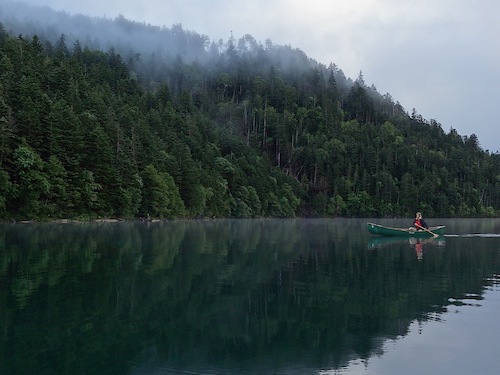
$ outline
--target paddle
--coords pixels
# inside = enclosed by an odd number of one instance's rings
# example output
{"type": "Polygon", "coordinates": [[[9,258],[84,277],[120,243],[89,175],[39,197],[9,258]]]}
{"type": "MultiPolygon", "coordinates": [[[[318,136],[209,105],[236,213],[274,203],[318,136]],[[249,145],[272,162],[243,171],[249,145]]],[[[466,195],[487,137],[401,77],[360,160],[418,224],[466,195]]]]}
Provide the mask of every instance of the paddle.
{"type": "Polygon", "coordinates": [[[429,230],[429,229],[422,226],[416,223],[415,224],[415,225],[431,234],[434,238],[438,237],[439,235],[429,230]]]}

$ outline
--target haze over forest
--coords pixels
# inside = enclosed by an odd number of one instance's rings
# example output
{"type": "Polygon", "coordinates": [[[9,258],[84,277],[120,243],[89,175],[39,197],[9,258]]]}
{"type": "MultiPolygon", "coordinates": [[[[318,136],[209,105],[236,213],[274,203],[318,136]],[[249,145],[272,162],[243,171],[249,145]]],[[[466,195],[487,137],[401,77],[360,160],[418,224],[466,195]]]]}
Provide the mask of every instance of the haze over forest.
{"type": "Polygon", "coordinates": [[[0,80],[3,145],[1,152],[0,216],[4,218],[29,219],[72,217],[176,217],[411,216],[416,209],[435,216],[497,216],[500,211],[500,155],[483,151],[476,136],[462,136],[453,129],[446,133],[436,120],[427,120],[414,110],[407,111],[388,93],[381,95],[374,85],[366,85],[362,72],[355,78],[346,77],[339,66],[319,64],[299,49],[256,40],[251,35],[215,42],[178,24],[168,28],[130,21],[121,16],[114,19],[92,18],[7,2],[0,6],[0,21],[3,27],[0,48],[3,70],[0,80]]]}

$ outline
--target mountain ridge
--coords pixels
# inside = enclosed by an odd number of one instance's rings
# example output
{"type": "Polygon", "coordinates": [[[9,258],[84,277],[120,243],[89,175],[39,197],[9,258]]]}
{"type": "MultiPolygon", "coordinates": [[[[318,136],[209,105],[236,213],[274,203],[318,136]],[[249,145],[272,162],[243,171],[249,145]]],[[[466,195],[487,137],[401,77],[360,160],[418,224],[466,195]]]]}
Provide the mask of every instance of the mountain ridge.
{"type": "Polygon", "coordinates": [[[76,36],[51,27],[37,29],[28,18],[22,22],[0,15],[6,22],[1,50],[5,71],[1,81],[4,104],[0,115],[8,132],[1,155],[3,217],[27,218],[80,217],[176,217],[411,216],[415,210],[424,210],[428,216],[496,216],[500,207],[500,195],[497,177],[500,173],[498,156],[482,151],[476,136],[460,136],[453,128],[446,134],[437,120],[426,120],[414,110],[409,114],[390,94],[380,95],[374,85],[367,86],[361,71],[356,80],[348,79],[333,62],[327,67],[306,56],[301,50],[272,44],[269,39],[264,46],[249,35],[217,43],[175,24],[170,30],[130,21],[121,16],[112,20],[60,14],[75,23],[90,25],[95,35],[107,35],[100,23],[128,31],[127,42],[112,44],[89,35],[83,42],[76,36]],[[154,35],[140,41],[171,39],[163,46],[154,42],[142,51],[133,50],[134,29],[154,35]],[[15,48],[25,51],[20,57],[15,48]]]}

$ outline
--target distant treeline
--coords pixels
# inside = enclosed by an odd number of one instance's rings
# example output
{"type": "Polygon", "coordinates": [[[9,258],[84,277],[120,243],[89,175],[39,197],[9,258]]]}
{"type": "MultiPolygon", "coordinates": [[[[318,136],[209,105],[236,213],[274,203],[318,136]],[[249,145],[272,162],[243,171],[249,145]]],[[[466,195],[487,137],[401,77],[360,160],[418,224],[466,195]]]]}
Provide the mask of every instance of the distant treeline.
{"type": "Polygon", "coordinates": [[[121,17],[114,20],[94,20],[79,16],[78,21],[94,23],[97,27],[129,30],[130,36],[150,34],[153,41],[165,40],[151,51],[117,43],[104,51],[91,46],[110,43],[84,37],[60,35],[55,41],[50,28],[28,34],[14,34],[22,25],[10,20],[9,28],[0,23],[0,219],[95,218],[99,217],[140,218],[345,216],[408,216],[421,209],[428,216],[455,217],[500,215],[500,156],[482,150],[476,135],[460,136],[453,128],[446,134],[438,122],[425,120],[414,110],[409,114],[389,94],[381,95],[374,86],[366,86],[361,72],[355,81],[348,79],[334,63],[327,67],[308,58],[302,51],[286,46],[259,43],[250,36],[214,43],[196,33],[185,31],[178,25],[169,30],[128,21],[121,17]]]}

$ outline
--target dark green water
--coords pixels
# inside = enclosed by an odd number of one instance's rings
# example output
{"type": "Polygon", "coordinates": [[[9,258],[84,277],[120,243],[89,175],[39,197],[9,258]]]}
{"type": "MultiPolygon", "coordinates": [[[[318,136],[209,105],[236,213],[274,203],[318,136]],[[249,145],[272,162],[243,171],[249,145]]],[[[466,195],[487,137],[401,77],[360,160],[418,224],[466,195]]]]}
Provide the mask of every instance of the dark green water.
{"type": "MultiPolygon", "coordinates": [[[[367,220],[287,220],[197,221],[154,223],[48,224],[0,224],[0,374],[419,374],[494,374],[500,367],[497,345],[500,334],[500,220],[428,220],[430,225],[447,224],[447,236],[418,243],[408,240],[384,241],[369,234],[365,228],[367,220]]],[[[409,224],[396,220],[377,220],[382,224],[405,226],[409,224]]]]}

